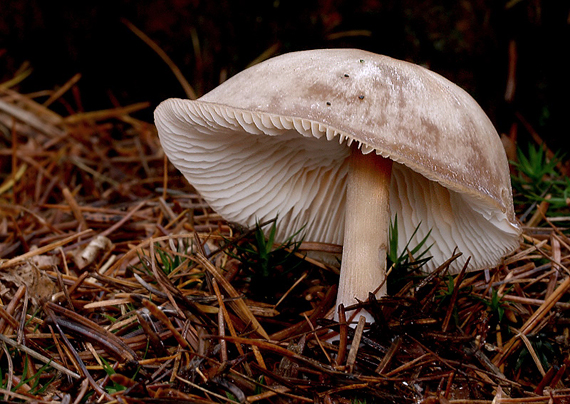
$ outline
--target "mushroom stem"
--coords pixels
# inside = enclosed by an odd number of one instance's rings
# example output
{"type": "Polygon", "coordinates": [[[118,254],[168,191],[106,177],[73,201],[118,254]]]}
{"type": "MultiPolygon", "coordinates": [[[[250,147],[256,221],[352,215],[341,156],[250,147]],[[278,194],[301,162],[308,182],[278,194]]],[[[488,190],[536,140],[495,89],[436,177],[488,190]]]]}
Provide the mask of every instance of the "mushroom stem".
{"type": "MultiPolygon", "coordinates": [[[[357,299],[361,301],[366,301],[370,292],[377,291],[375,296],[382,296],[386,294],[386,258],[387,254],[390,216],[389,195],[392,165],[392,161],[373,152],[365,155],[353,145],[349,162],[349,170],[346,194],[346,206],[343,251],[337,301],[337,307],[342,303],[346,307],[357,303],[357,299]]],[[[362,309],[358,314],[366,316],[367,321],[372,321],[370,314],[362,309]]],[[[334,318],[339,318],[337,313],[334,318]]]]}

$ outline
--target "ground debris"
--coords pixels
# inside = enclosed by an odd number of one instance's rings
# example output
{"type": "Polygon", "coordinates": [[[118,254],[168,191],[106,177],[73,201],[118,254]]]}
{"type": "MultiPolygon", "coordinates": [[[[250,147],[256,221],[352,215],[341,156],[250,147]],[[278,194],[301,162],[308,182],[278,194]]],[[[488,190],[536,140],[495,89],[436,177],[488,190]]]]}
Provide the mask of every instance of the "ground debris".
{"type": "MultiPolygon", "coordinates": [[[[444,268],[429,277],[409,273],[389,297],[362,302],[377,320],[373,325],[361,323],[355,328],[330,320],[339,274],[324,263],[305,260],[265,280],[275,282],[274,296],[256,294],[252,279],[256,276],[242,263],[239,251],[253,242],[255,229],[240,229],[227,223],[212,211],[163,157],[154,126],[129,116],[144,104],[93,112],[82,112],[77,98],[80,94],[75,81],[69,85],[74,95],[46,91],[54,110],[45,107],[41,100],[6,89],[0,90],[0,204],[0,394],[9,402],[185,402],[296,402],[345,403],[359,401],[386,403],[525,403],[570,402],[570,270],[570,242],[564,222],[534,215],[519,249],[497,268],[449,277],[444,268]],[[69,115],[55,113],[59,98],[69,115]]],[[[350,317],[354,308],[345,308],[340,318],[358,324],[350,317]]]]}

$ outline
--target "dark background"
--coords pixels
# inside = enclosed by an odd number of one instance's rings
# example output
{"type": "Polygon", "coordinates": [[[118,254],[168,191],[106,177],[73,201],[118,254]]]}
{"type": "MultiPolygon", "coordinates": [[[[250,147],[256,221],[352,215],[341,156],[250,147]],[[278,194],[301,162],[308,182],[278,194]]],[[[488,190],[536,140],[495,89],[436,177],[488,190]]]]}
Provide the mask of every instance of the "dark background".
{"type": "MultiPolygon", "coordinates": [[[[149,100],[153,107],[162,100],[171,97],[185,97],[184,91],[166,64],[124,24],[123,19],[128,20],[149,36],[169,55],[198,93],[203,94],[217,85],[223,77],[237,73],[271,46],[279,53],[312,48],[333,47],[356,47],[425,65],[468,90],[487,112],[501,133],[515,134],[524,141],[528,139],[528,128],[520,125],[522,116],[553,150],[565,150],[570,135],[567,124],[570,88],[568,56],[570,52],[570,0],[429,0],[425,1],[337,0],[302,1],[292,0],[245,1],[180,0],[162,1],[108,0],[71,2],[40,0],[0,0],[0,80],[10,79],[23,62],[29,61],[34,71],[17,89],[23,93],[54,88],[63,84],[76,73],[83,74],[79,86],[85,110],[111,108],[113,96],[123,105],[149,100]],[[509,67],[509,46],[515,50],[516,60],[516,90],[512,103],[504,100],[509,67]]],[[[137,114],[139,118],[152,121],[152,108],[137,114]]]]}

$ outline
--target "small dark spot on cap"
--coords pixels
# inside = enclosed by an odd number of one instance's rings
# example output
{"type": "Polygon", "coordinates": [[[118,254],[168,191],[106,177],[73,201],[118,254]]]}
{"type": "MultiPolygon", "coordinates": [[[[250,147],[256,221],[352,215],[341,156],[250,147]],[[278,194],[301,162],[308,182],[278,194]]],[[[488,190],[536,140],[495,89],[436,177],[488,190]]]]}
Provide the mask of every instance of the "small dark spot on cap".
{"type": "Polygon", "coordinates": [[[349,75],[348,74],[344,74],[344,77],[349,77],[349,75]]]}
{"type": "Polygon", "coordinates": [[[364,99],[364,95],[359,95],[359,97],[357,97],[361,100],[362,100],[364,99]]]}
{"type": "Polygon", "coordinates": [[[327,101],[326,104],[327,106],[331,106],[331,103],[327,101]]]}
{"type": "Polygon", "coordinates": [[[360,63],[364,63],[364,59],[360,59],[359,61],[360,63]]]}

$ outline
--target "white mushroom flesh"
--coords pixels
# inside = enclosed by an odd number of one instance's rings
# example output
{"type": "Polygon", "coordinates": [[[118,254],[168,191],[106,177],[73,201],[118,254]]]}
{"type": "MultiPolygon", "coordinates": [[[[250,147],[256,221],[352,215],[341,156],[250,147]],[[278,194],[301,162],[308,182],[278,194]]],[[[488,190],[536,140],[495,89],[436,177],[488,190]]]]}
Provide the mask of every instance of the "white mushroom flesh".
{"type": "MultiPolygon", "coordinates": [[[[230,221],[253,227],[258,222],[280,217],[277,238],[283,240],[303,228],[304,240],[343,245],[345,216],[346,188],[350,150],[349,143],[355,143],[366,151],[371,150],[356,140],[325,125],[305,120],[247,111],[217,105],[208,109],[202,104],[170,99],[159,106],[160,119],[156,120],[163,147],[172,162],[212,207],[230,221]]],[[[426,270],[432,270],[452,255],[454,250],[470,252],[457,260],[452,266],[451,271],[459,271],[470,255],[470,270],[495,265],[502,256],[514,248],[520,229],[512,224],[506,214],[489,206],[485,202],[470,195],[464,196],[422,176],[399,163],[393,162],[390,198],[392,218],[398,217],[400,250],[410,241],[410,246],[416,246],[431,229],[428,244],[433,244],[429,253],[435,258],[427,264],[426,270]],[[418,225],[418,232],[410,239],[418,225]]]]}

